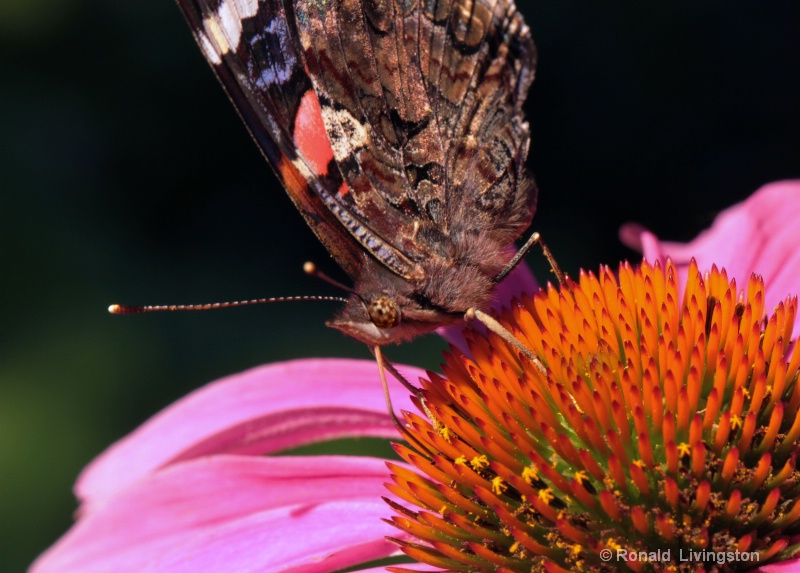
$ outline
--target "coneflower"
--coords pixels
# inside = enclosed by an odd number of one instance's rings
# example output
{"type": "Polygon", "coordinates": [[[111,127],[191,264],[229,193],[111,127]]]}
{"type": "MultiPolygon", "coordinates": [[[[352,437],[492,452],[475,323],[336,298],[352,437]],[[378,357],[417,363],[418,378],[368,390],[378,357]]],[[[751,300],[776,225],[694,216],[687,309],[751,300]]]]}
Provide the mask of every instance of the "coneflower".
{"type": "Polygon", "coordinates": [[[467,335],[471,357],[457,352],[447,357],[442,376],[433,374],[423,384],[418,405],[422,414],[405,414],[405,434],[410,446],[397,444],[394,449],[420,473],[393,464],[390,491],[408,504],[389,503],[397,513],[391,522],[420,542],[398,541],[404,552],[415,559],[451,571],[739,571],[793,555],[792,536],[800,531],[800,473],[796,470],[800,433],[799,351],[792,351],[791,336],[797,310],[797,297],[790,297],[772,309],[765,309],[764,281],[753,275],[743,292],[717,267],[702,275],[693,263],[681,295],[673,265],[644,264],[637,268],[622,264],[617,276],[606,266],[598,274],[582,273],[579,280],[514,303],[501,321],[537,358],[528,359],[495,335],[467,335]]]}

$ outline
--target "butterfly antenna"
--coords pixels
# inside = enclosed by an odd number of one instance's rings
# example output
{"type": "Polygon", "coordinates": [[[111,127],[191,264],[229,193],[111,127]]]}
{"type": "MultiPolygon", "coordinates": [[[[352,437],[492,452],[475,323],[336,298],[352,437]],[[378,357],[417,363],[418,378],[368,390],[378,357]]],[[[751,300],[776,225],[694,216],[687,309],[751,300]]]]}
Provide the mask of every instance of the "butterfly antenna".
{"type": "Polygon", "coordinates": [[[318,269],[314,263],[308,260],[303,266],[303,269],[306,274],[322,280],[330,284],[351,294],[358,296],[354,289],[345,285],[341,282],[337,281],[318,269]]]}
{"type": "Polygon", "coordinates": [[[122,315],[169,311],[194,311],[257,305],[260,304],[284,302],[313,301],[326,301],[347,302],[347,299],[341,297],[312,295],[310,296],[297,296],[265,298],[239,301],[223,302],[204,304],[180,305],[152,305],[142,306],[113,304],[108,307],[108,312],[112,314],[122,315]]]}

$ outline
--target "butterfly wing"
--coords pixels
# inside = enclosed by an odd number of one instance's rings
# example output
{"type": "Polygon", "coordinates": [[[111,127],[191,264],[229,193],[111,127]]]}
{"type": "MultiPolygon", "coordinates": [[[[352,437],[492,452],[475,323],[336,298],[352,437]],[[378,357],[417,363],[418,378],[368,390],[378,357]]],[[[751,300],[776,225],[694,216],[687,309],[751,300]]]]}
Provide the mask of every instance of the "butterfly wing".
{"type": "Polygon", "coordinates": [[[324,2],[300,0],[294,4],[299,37],[309,75],[316,91],[337,164],[350,189],[350,209],[372,224],[372,229],[416,261],[443,254],[436,243],[447,245],[454,231],[471,230],[494,233],[507,244],[530,222],[536,190],[521,183],[530,132],[520,109],[533,75],[535,52],[528,28],[510,0],[339,0],[324,2]],[[429,241],[413,241],[418,227],[428,227],[429,241]]]}
{"type": "Polygon", "coordinates": [[[519,109],[532,76],[534,51],[527,28],[508,0],[449,0],[411,3],[394,0],[337,0],[330,2],[266,0],[178,0],[199,44],[260,148],[273,166],[302,215],[339,264],[353,278],[360,276],[366,251],[393,273],[407,280],[414,278],[418,260],[447,255],[448,237],[455,222],[460,232],[468,220],[476,232],[507,232],[501,241],[510,242],[530,219],[535,193],[519,185],[529,135],[519,109]]]}
{"type": "Polygon", "coordinates": [[[299,53],[298,42],[291,23],[292,13],[287,13],[282,2],[274,0],[262,1],[177,0],[200,47],[259,147],[283,183],[291,199],[322,243],[351,277],[359,276],[363,263],[360,245],[335,214],[336,198],[343,186],[340,173],[332,162],[333,155],[322,121],[317,99],[299,53]]]}

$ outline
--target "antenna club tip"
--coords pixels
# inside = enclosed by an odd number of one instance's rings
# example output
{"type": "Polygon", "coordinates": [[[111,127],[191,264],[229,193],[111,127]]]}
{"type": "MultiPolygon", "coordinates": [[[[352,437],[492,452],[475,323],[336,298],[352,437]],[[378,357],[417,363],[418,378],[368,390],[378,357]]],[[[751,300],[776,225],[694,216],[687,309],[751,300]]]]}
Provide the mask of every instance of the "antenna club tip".
{"type": "Polygon", "coordinates": [[[311,275],[317,272],[316,266],[313,262],[309,261],[308,261],[303,264],[303,269],[305,273],[311,275]]]}
{"type": "Polygon", "coordinates": [[[144,312],[144,307],[139,307],[124,305],[117,304],[113,304],[108,307],[108,311],[110,314],[119,315],[138,314],[136,313],[144,312]]]}

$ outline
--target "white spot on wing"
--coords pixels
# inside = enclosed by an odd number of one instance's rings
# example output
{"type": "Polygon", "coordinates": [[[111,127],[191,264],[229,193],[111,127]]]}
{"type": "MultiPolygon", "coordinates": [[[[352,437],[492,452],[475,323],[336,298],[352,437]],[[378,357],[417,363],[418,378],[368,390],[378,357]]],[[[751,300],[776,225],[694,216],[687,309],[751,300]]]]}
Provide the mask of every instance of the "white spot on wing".
{"type": "Polygon", "coordinates": [[[271,68],[264,69],[256,80],[256,85],[261,89],[266,89],[271,85],[276,83],[279,84],[285,83],[291,76],[291,67],[282,67],[277,69],[277,72],[271,68]]]}
{"type": "Polygon", "coordinates": [[[200,31],[198,33],[198,37],[200,41],[200,46],[206,57],[210,62],[216,65],[221,63],[221,58],[219,53],[217,52],[205,33],[206,32],[200,31]]]}
{"type": "Polygon", "coordinates": [[[206,39],[211,46],[210,51],[216,53],[216,61],[213,57],[211,62],[221,61],[221,56],[231,51],[230,45],[228,39],[215,18],[206,18],[203,23],[207,35],[206,39]]]}
{"type": "Polygon", "coordinates": [[[239,13],[242,18],[247,18],[255,16],[258,10],[259,6],[259,0],[234,0],[237,7],[239,13]]]}
{"type": "Polygon", "coordinates": [[[275,18],[269,24],[262,34],[256,34],[249,41],[254,46],[267,41],[266,36],[271,35],[280,42],[282,59],[270,58],[271,65],[260,70],[256,83],[259,88],[264,89],[273,84],[281,84],[287,82],[298,65],[293,48],[288,44],[289,32],[285,19],[275,18]]]}
{"type": "Polygon", "coordinates": [[[352,151],[366,146],[369,141],[369,135],[367,129],[345,109],[337,110],[329,106],[323,106],[321,110],[323,118],[329,137],[336,161],[343,161],[352,151]]]}
{"type": "Polygon", "coordinates": [[[228,41],[229,50],[234,52],[237,48],[239,43],[242,30],[242,26],[241,19],[238,13],[236,5],[233,0],[223,0],[218,9],[217,14],[219,19],[219,23],[228,41]]]}
{"type": "MultiPolygon", "coordinates": [[[[214,53],[216,58],[208,56],[213,63],[220,63],[220,57],[230,52],[236,51],[242,38],[242,20],[255,16],[258,11],[259,0],[222,0],[216,14],[204,19],[203,26],[208,34],[212,49],[207,51],[204,44],[203,49],[207,55],[214,53]],[[213,49],[214,43],[219,49],[213,49]]],[[[203,42],[202,35],[200,41],[203,42]]]]}

